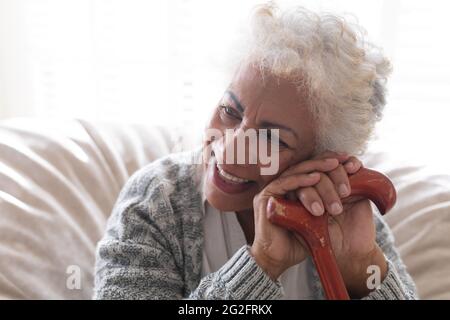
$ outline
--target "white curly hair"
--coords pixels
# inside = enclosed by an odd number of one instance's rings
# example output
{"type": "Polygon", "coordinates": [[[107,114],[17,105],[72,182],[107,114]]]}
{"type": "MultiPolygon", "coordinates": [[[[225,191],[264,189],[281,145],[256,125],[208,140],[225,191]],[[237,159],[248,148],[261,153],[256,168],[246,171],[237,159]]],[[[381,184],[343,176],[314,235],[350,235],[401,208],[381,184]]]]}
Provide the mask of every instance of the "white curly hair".
{"type": "Polygon", "coordinates": [[[262,73],[266,72],[293,81],[299,90],[307,91],[308,105],[316,122],[316,141],[314,154],[318,154],[326,150],[339,151],[357,155],[364,152],[372,135],[376,122],[381,119],[383,108],[385,104],[386,80],[391,71],[391,65],[380,49],[365,40],[365,31],[357,24],[348,22],[345,18],[329,13],[314,13],[302,7],[291,8],[281,12],[273,2],[255,7],[252,13],[250,28],[240,37],[231,66],[236,71],[236,64],[249,63],[257,67],[262,73]]]}

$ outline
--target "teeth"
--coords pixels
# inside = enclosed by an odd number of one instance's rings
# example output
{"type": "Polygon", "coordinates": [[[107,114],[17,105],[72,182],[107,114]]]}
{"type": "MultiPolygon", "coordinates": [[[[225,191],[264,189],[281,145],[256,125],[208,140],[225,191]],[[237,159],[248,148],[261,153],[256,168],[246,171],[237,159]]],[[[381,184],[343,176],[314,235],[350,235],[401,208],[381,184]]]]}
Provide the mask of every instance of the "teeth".
{"type": "Polygon", "coordinates": [[[249,182],[249,180],[243,179],[232,175],[226,172],[217,164],[217,167],[220,175],[227,180],[232,182],[235,183],[244,183],[249,182]]]}

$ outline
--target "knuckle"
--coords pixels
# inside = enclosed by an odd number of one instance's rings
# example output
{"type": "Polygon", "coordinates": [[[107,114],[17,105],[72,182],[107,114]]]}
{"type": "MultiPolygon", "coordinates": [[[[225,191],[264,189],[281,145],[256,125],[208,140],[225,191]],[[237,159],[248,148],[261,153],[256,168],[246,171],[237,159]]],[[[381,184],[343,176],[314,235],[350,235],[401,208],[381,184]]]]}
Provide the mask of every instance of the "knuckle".
{"type": "Polygon", "coordinates": [[[348,180],[348,175],[343,165],[340,165],[333,174],[333,180],[337,182],[344,182],[348,180]]]}
{"type": "Polygon", "coordinates": [[[319,173],[320,175],[320,181],[319,183],[320,185],[325,184],[330,182],[330,180],[329,173],[325,173],[321,172],[319,173]]]}
{"type": "Polygon", "coordinates": [[[308,193],[306,189],[302,188],[297,190],[297,194],[298,198],[302,201],[306,201],[308,197],[307,193],[308,193]]]}
{"type": "Polygon", "coordinates": [[[272,181],[272,186],[277,188],[283,185],[283,184],[286,180],[286,177],[280,177],[272,181]]]}
{"type": "Polygon", "coordinates": [[[328,183],[324,183],[319,186],[318,186],[317,190],[321,196],[323,198],[328,200],[338,198],[336,193],[336,189],[334,185],[331,181],[326,182],[328,183]]]}
{"type": "Polygon", "coordinates": [[[353,156],[351,157],[350,157],[349,161],[350,161],[357,164],[362,162],[361,161],[361,159],[360,161],[357,157],[353,156]]]}

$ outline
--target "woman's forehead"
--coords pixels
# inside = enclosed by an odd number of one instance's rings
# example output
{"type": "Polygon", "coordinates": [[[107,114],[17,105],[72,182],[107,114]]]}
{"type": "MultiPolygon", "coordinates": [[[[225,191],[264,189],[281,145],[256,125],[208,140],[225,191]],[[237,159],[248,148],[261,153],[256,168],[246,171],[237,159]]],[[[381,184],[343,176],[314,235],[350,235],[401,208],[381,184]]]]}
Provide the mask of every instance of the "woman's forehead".
{"type": "Polygon", "coordinates": [[[306,94],[301,92],[292,81],[266,73],[263,76],[260,71],[253,66],[246,65],[241,67],[236,74],[231,83],[227,93],[233,102],[238,103],[247,113],[253,111],[257,108],[259,113],[266,114],[272,118],[273,117],[284,119],[289,122],[297,120],[295,118],[306,118],[308,113],[306,94]]]}
{"type": "Polygon", "coordinates": [[[236,72],[230,84],[229,88],[240,100],[249,99],[256,100],[264,98],[264,100],[272,102],[280,101],[286,104],[290,102],[297,104],[302,101],[306,101],[307,94],[306,89],[302,90],[294,82],[285,78],[274,75],[267,71],[262,72],[259,68],[251,64],[247,64],[245,65],[241,65],[236,72]]]}

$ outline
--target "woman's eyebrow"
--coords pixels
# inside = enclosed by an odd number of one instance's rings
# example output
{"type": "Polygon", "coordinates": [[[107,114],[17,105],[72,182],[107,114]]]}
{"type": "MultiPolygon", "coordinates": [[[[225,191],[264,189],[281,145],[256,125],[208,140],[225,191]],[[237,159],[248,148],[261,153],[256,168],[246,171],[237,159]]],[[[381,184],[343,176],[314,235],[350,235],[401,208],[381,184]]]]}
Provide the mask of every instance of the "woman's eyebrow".
{"type": "Polygon", "coordinates": [[[230,97],[236,105],[237,108],[239,112],[243,113],[244,112],[244,108],[243,107],[233,92],[229,90],[226,91],[226,92],[230,97]]]}
{"type": "MultiPolygon", "coordinates": [[[[261,124],[262,127],[267,128],[282,129],[287,131],[291,133],[298,139],[298,136],[296,132],[292,129],[286,126],[266,121],[263,121],[261,124]]],[[[236,105],[237,109],[242,113],[244,112],[244,109],[235,95],[231,90],[228,90],[224,93],[228,94],[233,101],[236,105]]]]}
{"type": "Polygon", "coordinates": [[[261,127],[265,128],[282,129],[287,131],[294,135],[298,140],[298,136],[297,134],[294,130],[289,127],[283,125],[270,122],[266,121],[264,121],[261,123],[261,127]]]}

